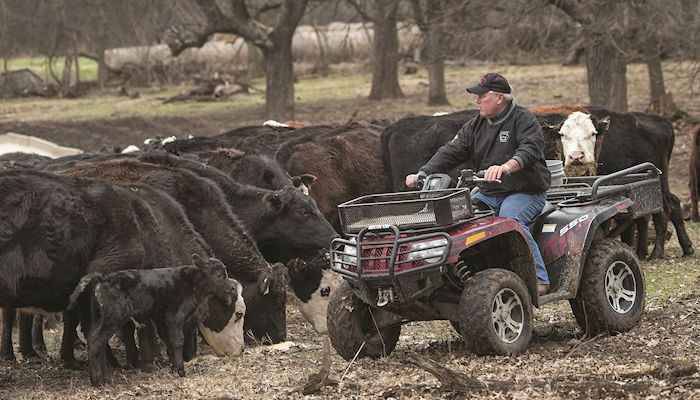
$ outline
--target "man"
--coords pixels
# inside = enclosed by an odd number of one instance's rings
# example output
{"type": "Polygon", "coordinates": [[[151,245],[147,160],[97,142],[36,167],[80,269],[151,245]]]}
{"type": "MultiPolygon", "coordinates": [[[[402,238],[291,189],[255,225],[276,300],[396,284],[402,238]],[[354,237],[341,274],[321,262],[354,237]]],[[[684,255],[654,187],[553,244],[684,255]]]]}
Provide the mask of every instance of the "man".
{"type": "Polygon", "coordinates": [[[550,175],[544,157],[544,140],[542,131],[536,117],[526,109],[513,103],[510,85],[504,77],[496,73],[487,73],[476,85],[465,89],[470,93],[477,95],[476,100],[480,113],[464,125],[452,141],[442,146],[430,160],[415,174],[407,175],[406,182],[407,187],[414,187],[429,174],[447,171],[470,159],[477,170],[485,170],[484,178],[490,182],[473,198],[492,207],[498,216],[515,219],[522,227],[529,243],[536,268],[539,296],[549,292],[549,278],[540,252],[527,225],[542,211],[546,200],[546,191],[550,186],[550,175]]]}

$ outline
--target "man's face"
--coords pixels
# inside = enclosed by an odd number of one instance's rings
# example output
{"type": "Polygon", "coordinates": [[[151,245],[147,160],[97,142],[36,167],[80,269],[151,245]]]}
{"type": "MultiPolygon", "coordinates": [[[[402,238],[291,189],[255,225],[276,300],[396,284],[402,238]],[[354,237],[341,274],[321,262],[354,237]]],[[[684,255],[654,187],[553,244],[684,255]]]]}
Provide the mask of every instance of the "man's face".
{"type": "Polygon", "coordinates": [[[502,112],[505,107],[505,101],[502,95],[498,93],[492,92],[485,92],[487,93],[477,95],[476,102],[479,108],[481,116],[487,118],[491,118],[497,115],[502,112]]]}

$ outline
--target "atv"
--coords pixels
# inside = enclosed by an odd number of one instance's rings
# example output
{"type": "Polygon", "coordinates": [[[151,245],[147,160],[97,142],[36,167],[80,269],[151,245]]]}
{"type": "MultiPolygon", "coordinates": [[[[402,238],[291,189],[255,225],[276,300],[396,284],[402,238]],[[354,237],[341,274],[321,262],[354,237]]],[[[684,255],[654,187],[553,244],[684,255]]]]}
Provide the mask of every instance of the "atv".
{"type": "Polygon", "coordinates": [[[451,178],[443,173],[427,176],[421,191],[366,195],[339,205],[339,214],[345,238],[334,239],[331,245],[331,267],[344,278],[332,293],[327,312],[328,331],[333,346],[343,358],[368,357],[376,358],[390,354],[397,344],[403,324],[411,321],[448,320],[464,339],[468,350],[477,354],[510,355],[525,351],[533,335],[533,308],[555,301],[568,300],[577,323],[586,335],[592,336],[606,332],[612,334],[628,331],[640,321],[645,301],[645,282],[640,262],[634,251],[617,238],[635,219],[663,211],[660,171],[649,162],[607,175],[587,177],[570,177],[548,191],[546,206],[529,226],[542,254],[550,279],[550,293],[538,297],[535,268],[522,227],[512,219],[498,217],[488,206],[472,201],[472,193],[488,182],[470,170],[463,170],[455,188],[451,178]]]}

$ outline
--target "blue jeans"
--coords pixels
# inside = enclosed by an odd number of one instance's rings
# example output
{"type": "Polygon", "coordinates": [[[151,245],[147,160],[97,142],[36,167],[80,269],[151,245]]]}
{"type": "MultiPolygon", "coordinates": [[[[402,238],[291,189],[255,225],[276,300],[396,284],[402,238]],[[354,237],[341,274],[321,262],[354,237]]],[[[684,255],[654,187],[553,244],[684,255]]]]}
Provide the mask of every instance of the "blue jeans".
{"type": "Polygon", "coordinates": [[[518,222],[522,227],[530,247],[536,269],[537,280],[538,284],[549,284],[549,276],[539,249],[527,225],[541,212],[544,207],[546,200],[546,192],[535,194],[516,193],[501,197],[494,197],[485,195],[480,192],[473,196],[473,200],[479,200],[493,208],[497,216],[510,218],[518,222]]]}

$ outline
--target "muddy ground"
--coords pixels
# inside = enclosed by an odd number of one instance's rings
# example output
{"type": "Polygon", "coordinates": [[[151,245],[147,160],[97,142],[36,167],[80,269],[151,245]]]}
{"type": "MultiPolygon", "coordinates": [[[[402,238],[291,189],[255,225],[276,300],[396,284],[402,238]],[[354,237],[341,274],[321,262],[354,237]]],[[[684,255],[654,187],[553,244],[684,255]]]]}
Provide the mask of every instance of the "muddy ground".
{"type": "MultiPolygon", "coordinates": [[[[330,377],[334,383],[307,397],[330,399],[403,398],[495,398],[520,399],[559,398],[568,399],[591,398],[677,399],[700,398],[700,346],[700,269],[697,265],[697,257],[683,258],[673,235],[665,260],[643,263],[649,290],[646,311],[639,325],[624,335],[584,338],[572,316],[567,303],[548,305],[536,311],[535,334],[529,350],[518,357],[479,357],[466,353],[462,342],[445,320],[405,325],[397,348],[390,357],[379,360],[362,359],[350,364],[334,353],[330,377]],[[443,366],[477,380],[472,388],[458,388],[443,384],[431,374],[409,362],[414,354],[434,360],[443,366]]],[[[294,343],[290,348],[277,350],[264,346],[249,346],[241,359],[216,358],[206,346],[202,346],[197,358],[186,364],[187,378],[179,379],[163,364],[163,369],[150,373],[133,370],[115,370],[111,387],[95,389],[90,386],[87,371],[65,370],[58,359],[61,326],[47,333],[48,354],[37,360],[0,361],[0,399],[159,399],[163,398],[204,399],[291,399],[303,397],[300,391],[309,376],[320,369],[322,339],[301,318],[293,302],[288,308],[288,340],[294,343]]],[[[111,118],[86,121],[16,121],[0,117],[0,132],[13,131],[43,137],[61,144],[90,150],[139,142],[155,133],[185,135],[211,135],[239,126],[258,123],[264,119],[263,111],[237,110],[233,108],[202,117],[111,118]]],[[[395,120],[406,114],[405,108],[392,108],[390,102],[369,102],[363,98],[331,104],[298,106],[299,119],[316,123],[342,123],[351,118],[362,121],[380,117],[395,120]]],[[[677,138],[671,165],[670,179],[672,188],[685,203],[689,197],[686,184],[690,125],[682,121],[677,124],[677,138]]],[[[421,113],[424,96],[408,95],[401,103],[414,103],[415,113],[421,113]]],[[[689,222],[690,237],[700,249],[700,227],[689,222]]],[[[694,103],[689,105],[695,117],[700,107],[694,103]]],[[[117,356],[124,360],[123,349],[116,344],[117,356]]],[[[85,359],[85,349],[79,349],[77,357],[85,359]]],[[[528,85],[536,86],[538,81],[528,81],[528,85]]]]}

